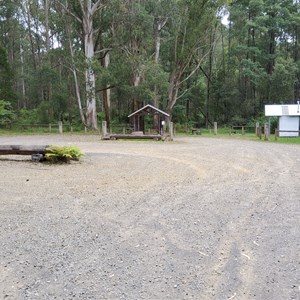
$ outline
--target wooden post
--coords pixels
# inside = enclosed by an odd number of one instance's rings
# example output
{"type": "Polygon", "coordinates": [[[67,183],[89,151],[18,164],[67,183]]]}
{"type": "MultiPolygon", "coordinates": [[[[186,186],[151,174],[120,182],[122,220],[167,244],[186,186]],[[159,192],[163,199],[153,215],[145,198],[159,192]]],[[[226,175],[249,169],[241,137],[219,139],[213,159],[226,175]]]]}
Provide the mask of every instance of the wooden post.
{"type": "Polygon", "coordinates": [[[260,125],[257,129],[257,135],[260,140],[262,137],[262,131],[260,125]]]}
{"type": "Polygon", "coordinates": [[[106,121],[102,121],[102,135],[105,136],[107,135],[107,122],[106,121]]]}
{"type": "Polygon", "coordinates": [[[270,124],[266,123],[264,125],[264,140],[268,140],[269,138],[269,125],[270,124]]]}
{"type": "Polygon", "coordinates": [[[166,121],[162,120],[164,121],[161,121],[162,128],[161,131],[161,135],[164,136],[166,131],[166,121]]]}
{"type": "Polygon", "coordinates": [[[217,129],[218,131],[217,126],[217,122],[214,122],[214,135],[217,135],[217,129]]]}
{"type": "Polygon", "coordinates": [[[278,129],[275,129],[275,140],[276,142],[279,134],[279,133],[278,129]]]}
{"type": "Polygon", "coordinates": [[[259,137],[259,129],[260,125],[259,122],[256,122],[255,130],[255,134],[259,137]]]}
{"type": "Polygon", "coordinates": [[[123,133],[125,136],[126,131],[125,127],[123,127],[123,133]]]}
{"type": "Polygon", "coordinates": [[[173,122],[170,122],[169,125],[170,139],[172,141],[173,141],[174,135],[174,131],[173,127],[174,129],[173,122]]]}
{"type": "Polygon", "coordinates": [[[242,135],[245,135],[245,129],[243,125],[242,128],[242,135]]]}
{"type": "Polygon", "coordinates": [[[63,134],[63,125],[62,121],[59,121],[58,123],[59,133],[62,134],[63,134]]]}
{"type": "Polygon", "coordinates": [[[51,123],[50,122],[48,127],[49,133],[51,133],[52,129],[51,123]]]}

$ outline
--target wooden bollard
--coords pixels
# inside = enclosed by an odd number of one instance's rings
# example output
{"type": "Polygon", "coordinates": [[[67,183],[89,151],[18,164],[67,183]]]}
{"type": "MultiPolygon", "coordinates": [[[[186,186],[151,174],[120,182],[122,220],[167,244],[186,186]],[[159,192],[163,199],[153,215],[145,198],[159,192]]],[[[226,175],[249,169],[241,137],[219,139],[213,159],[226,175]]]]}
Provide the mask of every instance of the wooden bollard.
{"type": "Polygon", "coordinates": [[[270,124],[266,123],[264,125],[264,140],[268,140],[269,138],[269,125],[270,124]]]}
{"type": "Polygon", "coordinates": [[[218,128],[217,127],[217,122],[214,122],[214,135],[217,135],[218,128]]]}
{"type": "Polygon", "coordinates": [[[102,121],[102,135],[105,136],[107,135],[107,122],[106,121],[102,121]]]}
{"type": "Polygon", "coordinates": [[[258,132],[260,127],[259,122],[256,122],[255,131],[255,133],[258,137],[259,132],[258,132]]]}
{"type": "Polygon", "coordinates": [[[173,141],[174,135],[174,129],[173,122],[171,122],[170,121],[169,126],[170,140],[173,141]]]}
{"type": "Polygon", "coordinates": [[[257,135],[259,139],[262,139],[262,131],[260,125],[257,129],[257,135]]]}
{"type": "Polygon", "coordinates": [[[59,133],[62,134],[63,134],[63,125],[62,121],[59,121],[58,124],[59,133]]]}

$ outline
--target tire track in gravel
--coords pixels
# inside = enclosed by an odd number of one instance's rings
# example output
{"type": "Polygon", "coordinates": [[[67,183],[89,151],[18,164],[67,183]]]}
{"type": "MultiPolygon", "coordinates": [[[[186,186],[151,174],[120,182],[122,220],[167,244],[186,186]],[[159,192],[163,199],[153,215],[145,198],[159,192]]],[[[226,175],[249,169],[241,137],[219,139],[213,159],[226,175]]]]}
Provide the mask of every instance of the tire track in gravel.
{"type": "MultiPolygon", "coordinates": [[[[11,299],[133,299],[240,299],[275,300],[300,298],[297,290],[300,280],[297,257],[300,250],[297,213],[299,217],[299,189],[292,180],[299,181],[300,170],[299,149],[291,146],[235,141],[202,139],[184,139],[178,144],[110,142],[101,143],[80,138],[71,141],[87,152],[87,156],[82,163],[62,167],[28,168],[25,162],[0,161],[6,169],[7,175],[0,185],[0,189],[10,195],[10,201],[2,200],[2,217],[5,233],[1,235],[6,246],[4,261],[10,259],[10,268],[2,270],[5,277],[0,286],[7,290],[12,282],[15,288],[10,288],[11,299]],[[14,190],[15,183],[19,185],[19,190],[14,190]],[[26,178],[30,179],[25,187],[24,182],[26,178]],[[22,250],[27,249],[26,256],[22,250]]],[[[61,136],[58,143],[65,143],[61,136]]]]}

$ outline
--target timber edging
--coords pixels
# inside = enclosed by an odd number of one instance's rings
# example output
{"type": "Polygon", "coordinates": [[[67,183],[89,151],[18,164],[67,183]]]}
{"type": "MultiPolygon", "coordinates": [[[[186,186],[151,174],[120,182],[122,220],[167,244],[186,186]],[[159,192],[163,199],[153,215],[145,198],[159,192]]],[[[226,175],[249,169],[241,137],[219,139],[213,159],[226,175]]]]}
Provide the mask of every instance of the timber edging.
{"type": "Polygon", "coordinates": [[[162,136],[157,134],[155,135],[145,135],[127,134],[112,134],[101,137],[104,140],[110,140],[127,139],[146,139],[161,140],[162,138],[162,136]]]}

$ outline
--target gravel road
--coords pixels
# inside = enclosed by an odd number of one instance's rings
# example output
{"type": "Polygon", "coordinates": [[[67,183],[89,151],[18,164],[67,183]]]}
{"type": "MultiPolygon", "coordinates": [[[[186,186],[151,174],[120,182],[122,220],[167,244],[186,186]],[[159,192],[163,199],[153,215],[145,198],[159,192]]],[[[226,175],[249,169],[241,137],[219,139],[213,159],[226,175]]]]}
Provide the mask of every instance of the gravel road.
{"type": "Polygon", "coordinates": [[[76,145],[86,153],[84,160],[66,165],[53,165],[31,162],[27,156],[0,156],[1,177],[0,182],[0,299],[151,299],[155,300],[196,299],[275,300],[300,299],[300,146],[203,137],[177,138],[175,142],[100,141],[98,136],[30,136],[0,137],[0,144],[54,145],[76,145]]]}

